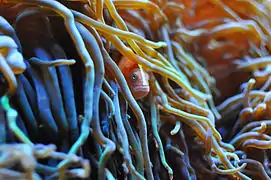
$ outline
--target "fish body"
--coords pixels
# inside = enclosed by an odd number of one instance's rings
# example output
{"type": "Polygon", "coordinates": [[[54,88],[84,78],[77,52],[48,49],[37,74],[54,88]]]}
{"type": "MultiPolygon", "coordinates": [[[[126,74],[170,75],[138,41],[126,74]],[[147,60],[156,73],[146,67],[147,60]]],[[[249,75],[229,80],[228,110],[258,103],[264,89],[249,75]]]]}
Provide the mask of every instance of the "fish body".
{"type": "Polygon", "coordinates": [[[122,57],[118,65],[123,74],[127,81],[129,87],[135,99],[141,99],[147,96],[150,90],[149,81],[149,77],[148,73],[141,68],[137,63],[130,59],[125,57],[122,57]]]}

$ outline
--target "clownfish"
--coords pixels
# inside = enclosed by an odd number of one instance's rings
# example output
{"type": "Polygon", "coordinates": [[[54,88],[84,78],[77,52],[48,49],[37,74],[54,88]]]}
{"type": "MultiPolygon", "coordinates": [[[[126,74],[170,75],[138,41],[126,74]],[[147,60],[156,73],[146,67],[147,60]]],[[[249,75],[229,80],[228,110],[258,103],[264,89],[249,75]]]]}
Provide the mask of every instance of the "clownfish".
{"type": "Polygon", "coordinates": [[[133,96],[136,100],[141,99],[145,97],[149,94],[150,89],[149,82],[149,74],[145,71],[142,68],[142,67],[132,60],[128,58],[124,57],[122,57],[119,62],[118,65],[118,66],[126,79],[126,80],[131,91],[133,96]]]}

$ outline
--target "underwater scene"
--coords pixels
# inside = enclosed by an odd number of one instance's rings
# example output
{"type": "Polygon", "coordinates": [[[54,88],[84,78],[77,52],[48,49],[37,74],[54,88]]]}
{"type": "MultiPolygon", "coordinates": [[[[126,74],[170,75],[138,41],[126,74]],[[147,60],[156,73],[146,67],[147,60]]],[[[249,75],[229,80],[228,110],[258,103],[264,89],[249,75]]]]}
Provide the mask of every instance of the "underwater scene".
{"type": "Polygon", "coordinates": [[[271,0],[0,0],[0,180],[64,180],[68,179],[113,180],[271,180],[271,0]]]}

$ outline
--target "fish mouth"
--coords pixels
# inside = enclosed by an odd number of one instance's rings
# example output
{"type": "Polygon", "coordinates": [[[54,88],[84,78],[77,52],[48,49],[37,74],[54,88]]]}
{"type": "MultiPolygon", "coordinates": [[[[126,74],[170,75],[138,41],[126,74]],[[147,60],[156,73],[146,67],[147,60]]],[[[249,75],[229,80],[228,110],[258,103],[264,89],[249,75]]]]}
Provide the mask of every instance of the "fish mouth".
{"type": "Polygon", "coordinates": [[[138,86],[140,87],[135,87],[132,89],[132,93],[135,99],[137,100],[141,99],[145,97],[149,94],[150,88],[149,86],[138,86]]]}
{"type": "Polygon", "coordinates": [[[133,92],[149,92],[150,91],[150,87],[147,85],[143,86],[137,86],[133,88],[133,92]]]}

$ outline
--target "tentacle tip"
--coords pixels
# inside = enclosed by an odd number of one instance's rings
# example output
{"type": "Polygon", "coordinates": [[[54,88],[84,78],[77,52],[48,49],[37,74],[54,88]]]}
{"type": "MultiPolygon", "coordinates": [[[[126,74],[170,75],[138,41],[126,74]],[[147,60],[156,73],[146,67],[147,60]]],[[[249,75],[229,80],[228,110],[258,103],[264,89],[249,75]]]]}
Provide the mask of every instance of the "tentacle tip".
{"type": "Polygon", "coordinates": [[[158,45],[160,47],[167,47],[168,46],[166,42],[159,42],[158,45]]]}

